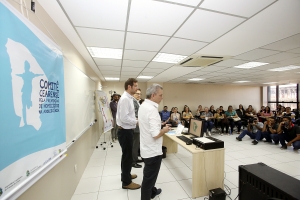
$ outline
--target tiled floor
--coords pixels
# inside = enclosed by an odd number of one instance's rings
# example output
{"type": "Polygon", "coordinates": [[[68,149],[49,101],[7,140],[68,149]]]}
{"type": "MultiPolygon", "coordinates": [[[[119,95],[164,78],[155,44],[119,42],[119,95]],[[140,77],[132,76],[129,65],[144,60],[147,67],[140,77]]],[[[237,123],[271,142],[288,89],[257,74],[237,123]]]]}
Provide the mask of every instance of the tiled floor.
{"type": "MultiPolygon", "coordinates": [[[[300,180],[300,151],[294,152],[290,146],[287,150],[280,150],[280,145],[268,144],[261,142],[257,145],[252,145],[250,138],[246,136],[241,143],[235,140],[237,134],[230,136],[225,136],[213,135],[225,142],[225,177],[224,184],[231,189],[231,198],[235,198],[238,194],[238,165],[262,162],[274,168],[300,180]]],[[[140,190],[125,190],[121,188],[120,173],[120,163],[121,149],[119,143],[114,143],[114,148],[108,147],[105,151],[101,148],[95,150],[75,191],[72,200],[140,200],[140,190]]],[[[179,151],[175,154],[167,154],[167,158],[163,160],[157,182],[156,187],[161,188],[162,192],[160,196],[155,199],[162,200],[191,200],[192,172],[192,155],[179,145],[179,151]]],[[[133,181],[137,183],[142,183],[142,172],[143,168],[132,168],[132,173],[139,176],[133,181]]],[[[200,197],[196,200],[201,200],[205,197],[200,197]]]]}

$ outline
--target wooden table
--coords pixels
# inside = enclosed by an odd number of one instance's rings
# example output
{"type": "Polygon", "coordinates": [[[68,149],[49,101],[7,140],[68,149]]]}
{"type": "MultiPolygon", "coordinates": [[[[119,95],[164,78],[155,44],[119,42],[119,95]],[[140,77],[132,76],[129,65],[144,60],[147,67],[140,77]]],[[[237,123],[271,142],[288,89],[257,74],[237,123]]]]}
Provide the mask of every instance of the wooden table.
{"type": "MultiPolygon", "coordinates": [[[[209,194],[209,190],[217,188],[223,188],[224,182],[224,159],[225,149],[223,148],[219,149],[205,150],[198,148],[194,145],[186,145],[186,143],[176,137],[176,135],[170,135],[166,133],[163,137],[163,146],[167,147],[167,153],[177,153],[178,149],[178,144],[180,145],[192,153],[193,160],[192,173],[192,198],[203,196],[207,196],[209,194]]],[[[190,137],[187,134],[186,137],[190,137]]]]}

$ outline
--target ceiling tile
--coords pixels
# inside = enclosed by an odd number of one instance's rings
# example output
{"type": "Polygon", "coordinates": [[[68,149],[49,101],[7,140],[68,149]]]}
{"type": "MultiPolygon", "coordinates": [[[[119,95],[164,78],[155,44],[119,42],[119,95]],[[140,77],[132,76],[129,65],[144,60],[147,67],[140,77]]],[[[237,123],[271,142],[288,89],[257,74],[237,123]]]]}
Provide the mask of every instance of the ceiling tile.
{"type": "Polygon", "coordinates": [[[244,60],[251,61],[266,57],[272,55],[280,53],[279,51],[276,51],[264,49],[257,49],[250,51],[239,55],[234,57],[234,59],[239,59],[244,60]]]}
{"type": "Polygon", "coordinates": [[[300,56],[298,53],[299,57],[297,57],[290,59],[278,62],[278,64],[286,66],[289,65],[298,65],[296,64],[300,63],[300,56]]]}
{"type": "Polygon", "coordinates": [[[146,67],[149,68],[153,68],[162,69],[160,68],[164,69],[167,69],[174,65],[174,64],[165,63],[155,62],[150,62],[148,66],[146,67]]]}
{"type": "Polygon", "coordinates": [[[246,63],[246,61],[241,60],[227,59],[229,60],[222,61],[214,65],[216,66],[227,67],[231,67],[246,63]]]}
{"type": "Polygon", "coordinates": [[[261,12],[243,23],[217,40],[203,48],[198,52],[201,54],[224,55],[222,54],[228,55],[235,56],[246,52],[266,45],[271,43],[296,34],[300,32],[300,28],[299,24],[300,14],[299,10],[300,4],[300,0],[287,0],[285,1],[278,1],[273,4],[262,12],[261,12]]]}
{"type": "Polygon", "coordinates": [[[246,17],[250,17],[275,1],[276,0],[263,0],[265,1],[257,0],[250,0],[252,1],[246,0],[229,0],[225,1],[215,0],[206,0],[199,6],[202,8],[218,11],[246,17]]]}
{"type": "Polygon", "coordinates": [[[127,11],[128,4],[128,0],[91,0],[87,1],[75,0],[77,1],[71,0],[64,0],[60,2],[64,9],[75,26],[92,27],[99,28],[121,30],[125,30],[127,11]]]}
{"type": "Polygon", "coordinates": [[[117,71],[102,71],[101,69],[101,73],[105,76],[110,75],[120,75],[120,70],[119,72],[117,71]]]}
{"type": "Polygon", "coordinates": [[[199,70],[194,68],[180,67],[174,66],[161,73],[152,79],[152,81],[157,82],[163,82],[174,79],[175,78],[182,76],[186,74],[188,74],[194,71],[199,70]]]}
{"type": "Polygon", "coordinates": [[[213,66],[206,66],[208,67],[203,67],[205,68],[201,69],[201,71],[205,71],[212,72],[219,71],[228,67],[213,66]]]}
{"type": "Polygon", "coordinates": [[[256,61],[263,62],[272,63],[285,60],[292,58],[298,57],[300,55],[298,54],[291,53],[284,52],[274,55],[259,59],[256,61]]]}
{"type": "Polygon", "coordinates": [[[136,50],[153,51],[159,51],[169,38],[170,37],[145,34],[134,33],[128,32],[126,38],[125,50],[126,49],[136,50]]]}
{"type": "Polygon", "coordinates": [[[124,53],[124,59],[131,60],[147,61],[151,61],[157,53],[157,52],[141,51],[129,50],[125,50],[124,53]]]}
{"type": "Polygon", "coordinates": [[[180,55],[184,55],[188,56],[198,51],[208,43],[194,41],[177,38],[172,38],[163,48],[161,51],[161,52],[166,53],[176,54],[180,55]]]}
{"type": "Polygon", "coordinates": [[[121,74],[121,76],[126,75],[131,76],[135,76],[139,74],[141,72],[137,71],[130,71],[132,72],[128,71],[122,71],[121,74]]]}
{"type": "Polygon", "coordinates": [[[119,66],[108,66],[104,65],[102,66],[98,66],[98,69],[102,71],[102,70],[107,71],[120,71],[121,67],[119,66]]]}
{"type": "Polygon", "coordinates": [[[145,68],[142,72],[144,73],[145,72],[149,72],[158,73],[156,74],[160,73],[166,69],[161,69],[147,68],[149,67],[145,68]]]}
{"type": "Polygon", "coordinates": [[[243,69],[235,68],[231,67],[233,68],[228,68],[218,71],[220,72],[224,72],[229,73],[231,74],[228,75],[233,75],[231,73],[237,73],[237,72],[242,73],[246,70],[243,69]]]}
{"type": "Polygon", "coordinates": [[[93,58],[97,65],[102,66],[121,66],[121,59],[111,59],[97,58],[93,58]]]}
{"type": "Polygon", "coordinates": [[[144,33],[149,33],[154,34],[171,36],[178,28],[193,10],[193,8],[186,7],[167,3],[157,1],[149,0],[132,0],[129,20],[128,27],[128,31],[144,33]],[[169,22],[172,21],[172,23],[169,22]]]}
{"type": "Polygon", "coordinates": [[[299,34],[292,36],[273,43],[265,46],[261,48],[268,49],[282,51],[286,51],[294,49],[300,47],[300,34],[299,34]]]}
{"type": "Polygon", "coordinates": [[[85,28],[76,28],[79,34],[86,46],[91,47],[99,47],[114,48],[118,48],[122,49],[123,48],[124,38],[124,32],[120,31],[114,31],[97,29],[85,28]]]}
{"type": "Polygon", "coordinates": [[[129,67],[123,66],[122,68],[122,72],[125,71],[130,71],[128,72],[134,71],[138,71],[139,72],[143,70],[143,68],[129,67]]]}
{"type": "Polygon", "coordinates": [[[185,38],[190,39],[206,42],[211,42],[239,24],[244,21],[244,19],[227,15],[207,11],[203,10],[197,10],[178,31],[175,35],[175,37],[185,38]]]}
{"type": "Polygon", "coordinates": [[[200,2],[202,0],[167,0],[168,2],[172,2],[182,4],[193,6],[197,6],[200,2]]]}
{"type": "Polygon", "coordinates": [[[160,73],[148,72],[143,72],[145,71],[142,72],[138,75],[149,76],[155,76],[160,73]]]}
{"type": "Polygon", "coordinates": [[[150,62],[144,61],[137,61],[127,60],[123,60],[123,67],[134,67],[139,68],[143,68],[150,62]]]}
{"type": "Polygon", "coordinates": [[[300,55],[300,48],[296,48],[291,50],[287,51],[289,52],[294,53],[299,53],[300,55]]]}
{"type": "Polygon", "coordinates": [[[276,64],[266,64],[268,65],[259,66],[258,69],[262,70],[266,70],[275,68],[282,67],[282,65],[276,64]]]}

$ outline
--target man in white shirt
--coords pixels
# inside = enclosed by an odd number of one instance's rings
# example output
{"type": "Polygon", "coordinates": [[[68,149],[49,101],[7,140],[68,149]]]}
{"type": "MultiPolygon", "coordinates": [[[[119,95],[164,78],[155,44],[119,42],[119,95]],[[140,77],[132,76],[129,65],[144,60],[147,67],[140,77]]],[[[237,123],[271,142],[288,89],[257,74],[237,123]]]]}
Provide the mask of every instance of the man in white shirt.
{"type": "Polygon", "coordinates": [[[137,80],[133,78],[129,78],[125,83],[125,90],[120,99],[118,103],[116,118],[117,123],[118,127],[118,137],[120,145],[122,149],[121,168],[121,173],[122,189],[138,189],[142,186],[131,181],[138,176],[134,174],[131,175],[132,163],[132,159],[133,137],[133,132],[138,122],[135,116],[135,112],[133,102],[133,96],[136,92],[138,87],[137,80]]]}
{"type": "Polygon", "coordinates": [[[144,160],[145,166],[144,166],[142,187],[141,190],[141,200],[149,200],[160,194],[162,190],[154,187],[159,172],[162,159],[162,143],[163,139],[162,137],[165,133],[169,131],[169,125],[167,125],[161,129],[161,121],[160,116],[158,112],[158,105],[163,98],[163,88],[158,84],[154,84],[148,88],[146,92],[146,99],[140,107],[138,114],[140,133],[140,148],[141,156],[144,160]]]}

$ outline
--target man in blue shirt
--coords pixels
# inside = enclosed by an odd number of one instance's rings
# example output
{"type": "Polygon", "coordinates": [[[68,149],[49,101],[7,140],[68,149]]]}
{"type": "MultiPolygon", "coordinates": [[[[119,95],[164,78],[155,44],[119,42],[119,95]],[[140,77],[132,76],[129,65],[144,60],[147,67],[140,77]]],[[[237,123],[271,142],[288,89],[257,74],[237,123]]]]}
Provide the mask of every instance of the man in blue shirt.
{"type": "Polygon", "coordinates": [[[160,113],[161,121],[162,121],[162,125],[169,124],[170,124],[170,111],[167,111],[168,109],[167,105],[166,107],[165,105],[163,109],[160,113]]]}

